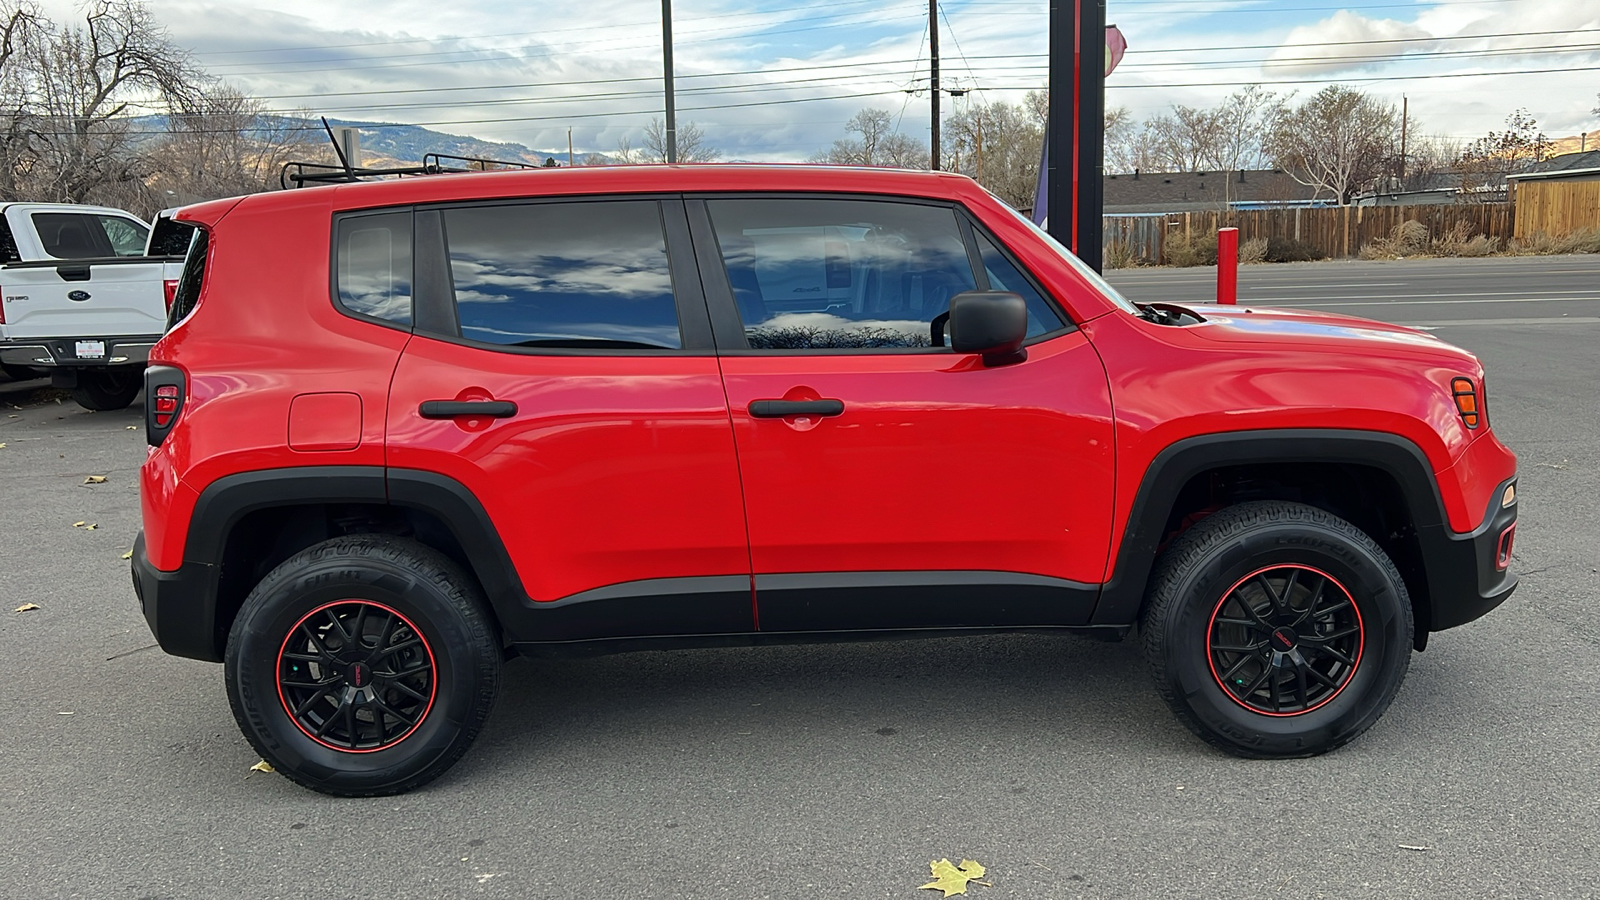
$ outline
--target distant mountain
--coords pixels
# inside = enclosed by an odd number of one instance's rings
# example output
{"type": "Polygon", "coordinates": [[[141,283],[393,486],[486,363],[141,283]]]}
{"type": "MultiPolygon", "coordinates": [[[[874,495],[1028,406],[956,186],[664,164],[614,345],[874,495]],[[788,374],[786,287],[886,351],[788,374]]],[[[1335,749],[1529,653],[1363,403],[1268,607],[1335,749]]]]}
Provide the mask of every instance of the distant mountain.
{"type": "Polygon", "coordinates": [[[1600,130],[1595,130],[1582,135],[1576,135],[1552,139],[1553,148],[1552,155],[1578,152],[1582,150],[1589,150],[1600,149],[1600,130]]]}
{"type": "MultiPolygon", "coordinates": [[[[472,137],[438,132],[420,126],[330,119],[333,128],[349,127],[358,128],[364,165],[373,165],[380,160],[404,163],[419,163],[427,153],[540,164],[551,158],[564,166],[567,161],[567,150],[533,150],[520,143],[488,141],[472,137]]],[[[588,154],[574,158],[578,163],[588,154]]]]}
{"type": "MultiPolygon", "coordinates": [[[[332,128],[353,127],[359,129],[363,166],[381,166],[388,164],[418,164],[427,153],[540,164],[554,158],[561,166],[567,163],[567,148],[556,150],[536,150],[519,143],[487,141],[477,138],[440,132],[414,125],[329,119],[332,128]]],[[[262,129],[290,126],[307,126],[316,130],[307,132],[314,142],[326,147],[326,138],[321,133],[321,121],[316,119],[303,120],[284,117],[268,117],[262,129]]],[[[168,118],[164,116],[144,116],[134,119],[135,130],[146,133],[157,133],[168,129],[168,118]]],[[[580,163],[592,154],[582,152],[573,160],[580,163]]]]}

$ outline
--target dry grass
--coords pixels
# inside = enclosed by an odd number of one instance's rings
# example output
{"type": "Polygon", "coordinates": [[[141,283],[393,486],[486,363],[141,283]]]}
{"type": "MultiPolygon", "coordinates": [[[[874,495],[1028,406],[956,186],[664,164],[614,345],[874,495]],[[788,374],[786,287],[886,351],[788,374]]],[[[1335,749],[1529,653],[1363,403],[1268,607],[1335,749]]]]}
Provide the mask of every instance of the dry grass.
{"type": "Polygon", "coordinates": [[[1105,264],[1107,269],[1121,269],[1142,266],[1145,262],[1128,242],[1112,242],[1105,247],[1105,264]]]}
{"type": "Polygon", "coordinates": [[[1555,238],[1540,232],[1525,238],[1517,238],[1512,241],[1507,251],[1509,255],[1549,255],[1579,253],[1600,253],[1600,228],[1591,227],[1576,231],[1563,237],[1555,238]]]}
{"type": "Polygon", "coordinates": [[[1217,261],[1217,236],[1213,233],[1196,235],[1179,234],[1168,237],[1165,243],[1164,254],[1168,265],[1182,267],[1215,265],[1217,261]]]}
{"type": "Polygon", "coordinates": [[[1254,238],[1240,243],[1238,254],[1238,259],[1241,264],[1260,264],[1265,262],[1268,248],[1268,240],[1264,238],[1254,238]]]}

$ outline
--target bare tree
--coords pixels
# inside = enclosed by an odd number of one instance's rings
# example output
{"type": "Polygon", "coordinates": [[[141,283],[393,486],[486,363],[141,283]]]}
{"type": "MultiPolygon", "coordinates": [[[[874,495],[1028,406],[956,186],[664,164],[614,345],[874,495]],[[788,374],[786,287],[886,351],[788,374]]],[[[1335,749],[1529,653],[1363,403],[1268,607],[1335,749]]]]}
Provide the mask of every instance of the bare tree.
{"type": "Polygon", "coordinates": [[[1014,207],[1028,207],[1034,202],[1044,129],[1025,106],[1015,106],[1001,101],[970,107],[950,117],[942,126],[943,148],[950,170],[969,175],[1014,207]]]}
{"type": "Polygon", "coordinates": [[[1321,90],[1297,107],[1284,106],[1275,118],[1265,149],[1295,180],[1335,197],[1341,205],[1350,203],[1359,189],[1373,183],[1384,174],[1397,143],[1397,112],[1394,107],[1361,92],[1337,84],[1321,90]]]}
{"type": "Polygon", "coordinates": [[[1213,113],[1212,122],[1216,130],[1214,163],[1216,168],[1229,171],[1265,168],[1270,159],[1264,142],[1272,124],[1284,108],[1286,99],[1257,85],[1250,85],[1228,96],[1213,113]]]}
{"type": "MultiPolygon", "coordinates": [[[[714,162],[722,156],[722,151],[707,144],[703,129],[692,122],[677,124],[675,136],[676,160],[681,163],[693,163],[714,162]]],[[[645,132],[644,143],[641,152],[644,158],[639,161],[664,163],[668,161],[667,149],[667,135],[664,121],[654,117],[645,132]]]]}
{"type": "Polygon", "coordinates": [[[1518,109],[1507,117],[1505,130],[1501,132],[1490,131],[1487,135],[1471,142],[1461,152],[1459,163],[1464,175],[1463,187],[1491,186],[1496,187],[1504,183],[1507,175],[1520,171],[1550,154],[1554,144],[1539,128],[1536,120],[1524,109],[1518,109]]]}
{"type": "Polygon", "coordinates": [[[194,106],[206,77],[194,66],[186,52],[173,45],[142,3],[131,0],[96,0],[88,5],[82,26],[59,27],[35,16],[31,38],[14,50],[7,67],[17,64],[25,145],[13,160],[19,175],[10,187],[36,198],[72,202],[97,201],[125,205],[147,205],[145,178],[152,173],[152,162],[141,152],[127,114],[151,100],[150,112],[176,112],[194,106]]]}
{"type": "Polygon", "coordinates": [[[924,169],[930,164],[928,147],[920,141],[894,130],[891,115],[886,111],[864,107],[847,122],[846,127],[849,132],[859,135],[859,139],[837,139],[829,150],[813,156],[811,161],[829,164],[924,169]]]}
{"type": "Polygon", "coordinates": [[[167,135],[151,143],[160,165],[149,181],[153,189],[176,204],[277,189],[282,166],[289,160],[331,161],[331,151],[320,138],[320,130],[309,125],[309,113],[290,117],[266,114],[263,102],[247,97],[231,86],[221,85],[205,92],[192,108],[171,116],[167,135]]]}

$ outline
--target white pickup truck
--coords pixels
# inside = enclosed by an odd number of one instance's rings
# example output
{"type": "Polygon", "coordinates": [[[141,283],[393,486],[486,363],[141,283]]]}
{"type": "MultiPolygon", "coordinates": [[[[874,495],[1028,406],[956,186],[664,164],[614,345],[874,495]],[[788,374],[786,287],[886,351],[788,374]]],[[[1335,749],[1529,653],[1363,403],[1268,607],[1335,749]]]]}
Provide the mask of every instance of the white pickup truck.
{"type": "Polygon", "coordinates": [[[0,363],[13,377],[48,371],[55,386],[69,389],[78,404],[97,411],[128,407],[142,387],[142,373],[151,347],[164,333],[178,259],[145,256],[150,227],[132,214],[111,208],[61,204],[0,203],[0,363]]]}

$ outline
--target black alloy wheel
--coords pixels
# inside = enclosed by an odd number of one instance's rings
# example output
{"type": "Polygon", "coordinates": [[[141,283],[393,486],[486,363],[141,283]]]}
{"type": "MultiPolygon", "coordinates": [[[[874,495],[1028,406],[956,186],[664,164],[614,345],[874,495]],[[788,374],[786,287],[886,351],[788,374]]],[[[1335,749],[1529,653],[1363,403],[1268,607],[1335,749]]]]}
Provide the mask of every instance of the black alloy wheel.
{"type": "Polygon", "coordinates": [[[444,555],[415,541],[388,535],[360,534],[329,539],[297,553],[268,573],[247,597],[230,629],[224,661],[229,701],[244,736],[274,769],[302,786],[338,796],[378,796],[405,792],[432,781],[451,767],[468,749],[490,712],[497,691],[502,650],[495,622],[475,580],[444,555]]]}
{"type": "Polygon", "coordinates": [[[292,627],[279,654],[278,694],[286,712],[309,738],[331,749],[353,752],[367,752],[393,746],[414,732],[431,710],[437,687],[432,649],[417,628],[397,611],[379,602],[347,599],[320,606],[292,627]]]}
{"type": "Polygon", "coordinates": [[[1403,578],[1374,539],[1349,522],[1310,505],[1281,501],[1255,501],[1228,507],[1194,524],[1166,549],[1153,570],[1141,624],[1145,654],[1160,693],[1181,721],[1203,740],[1229,753],[1250,758],[1305,757],[1330,751],[1361,735],[1381,717],[1403,683],[1413,643],[1413,609],[1403,578]]]}
{"type": "Polygon", "coordinates": [[[1346,588],[1324,572],[1302,565],[1283,565],[1252,572],[1225,593],[1212,615],[1209,633],[1209,658],[1212,675],[1233,700],[1248,710],[1270,716],[1290,716],[1311,712],[1332,700],[1349,682],[1360,663],[1362,647],[1362,619],[1346,588]]]}

